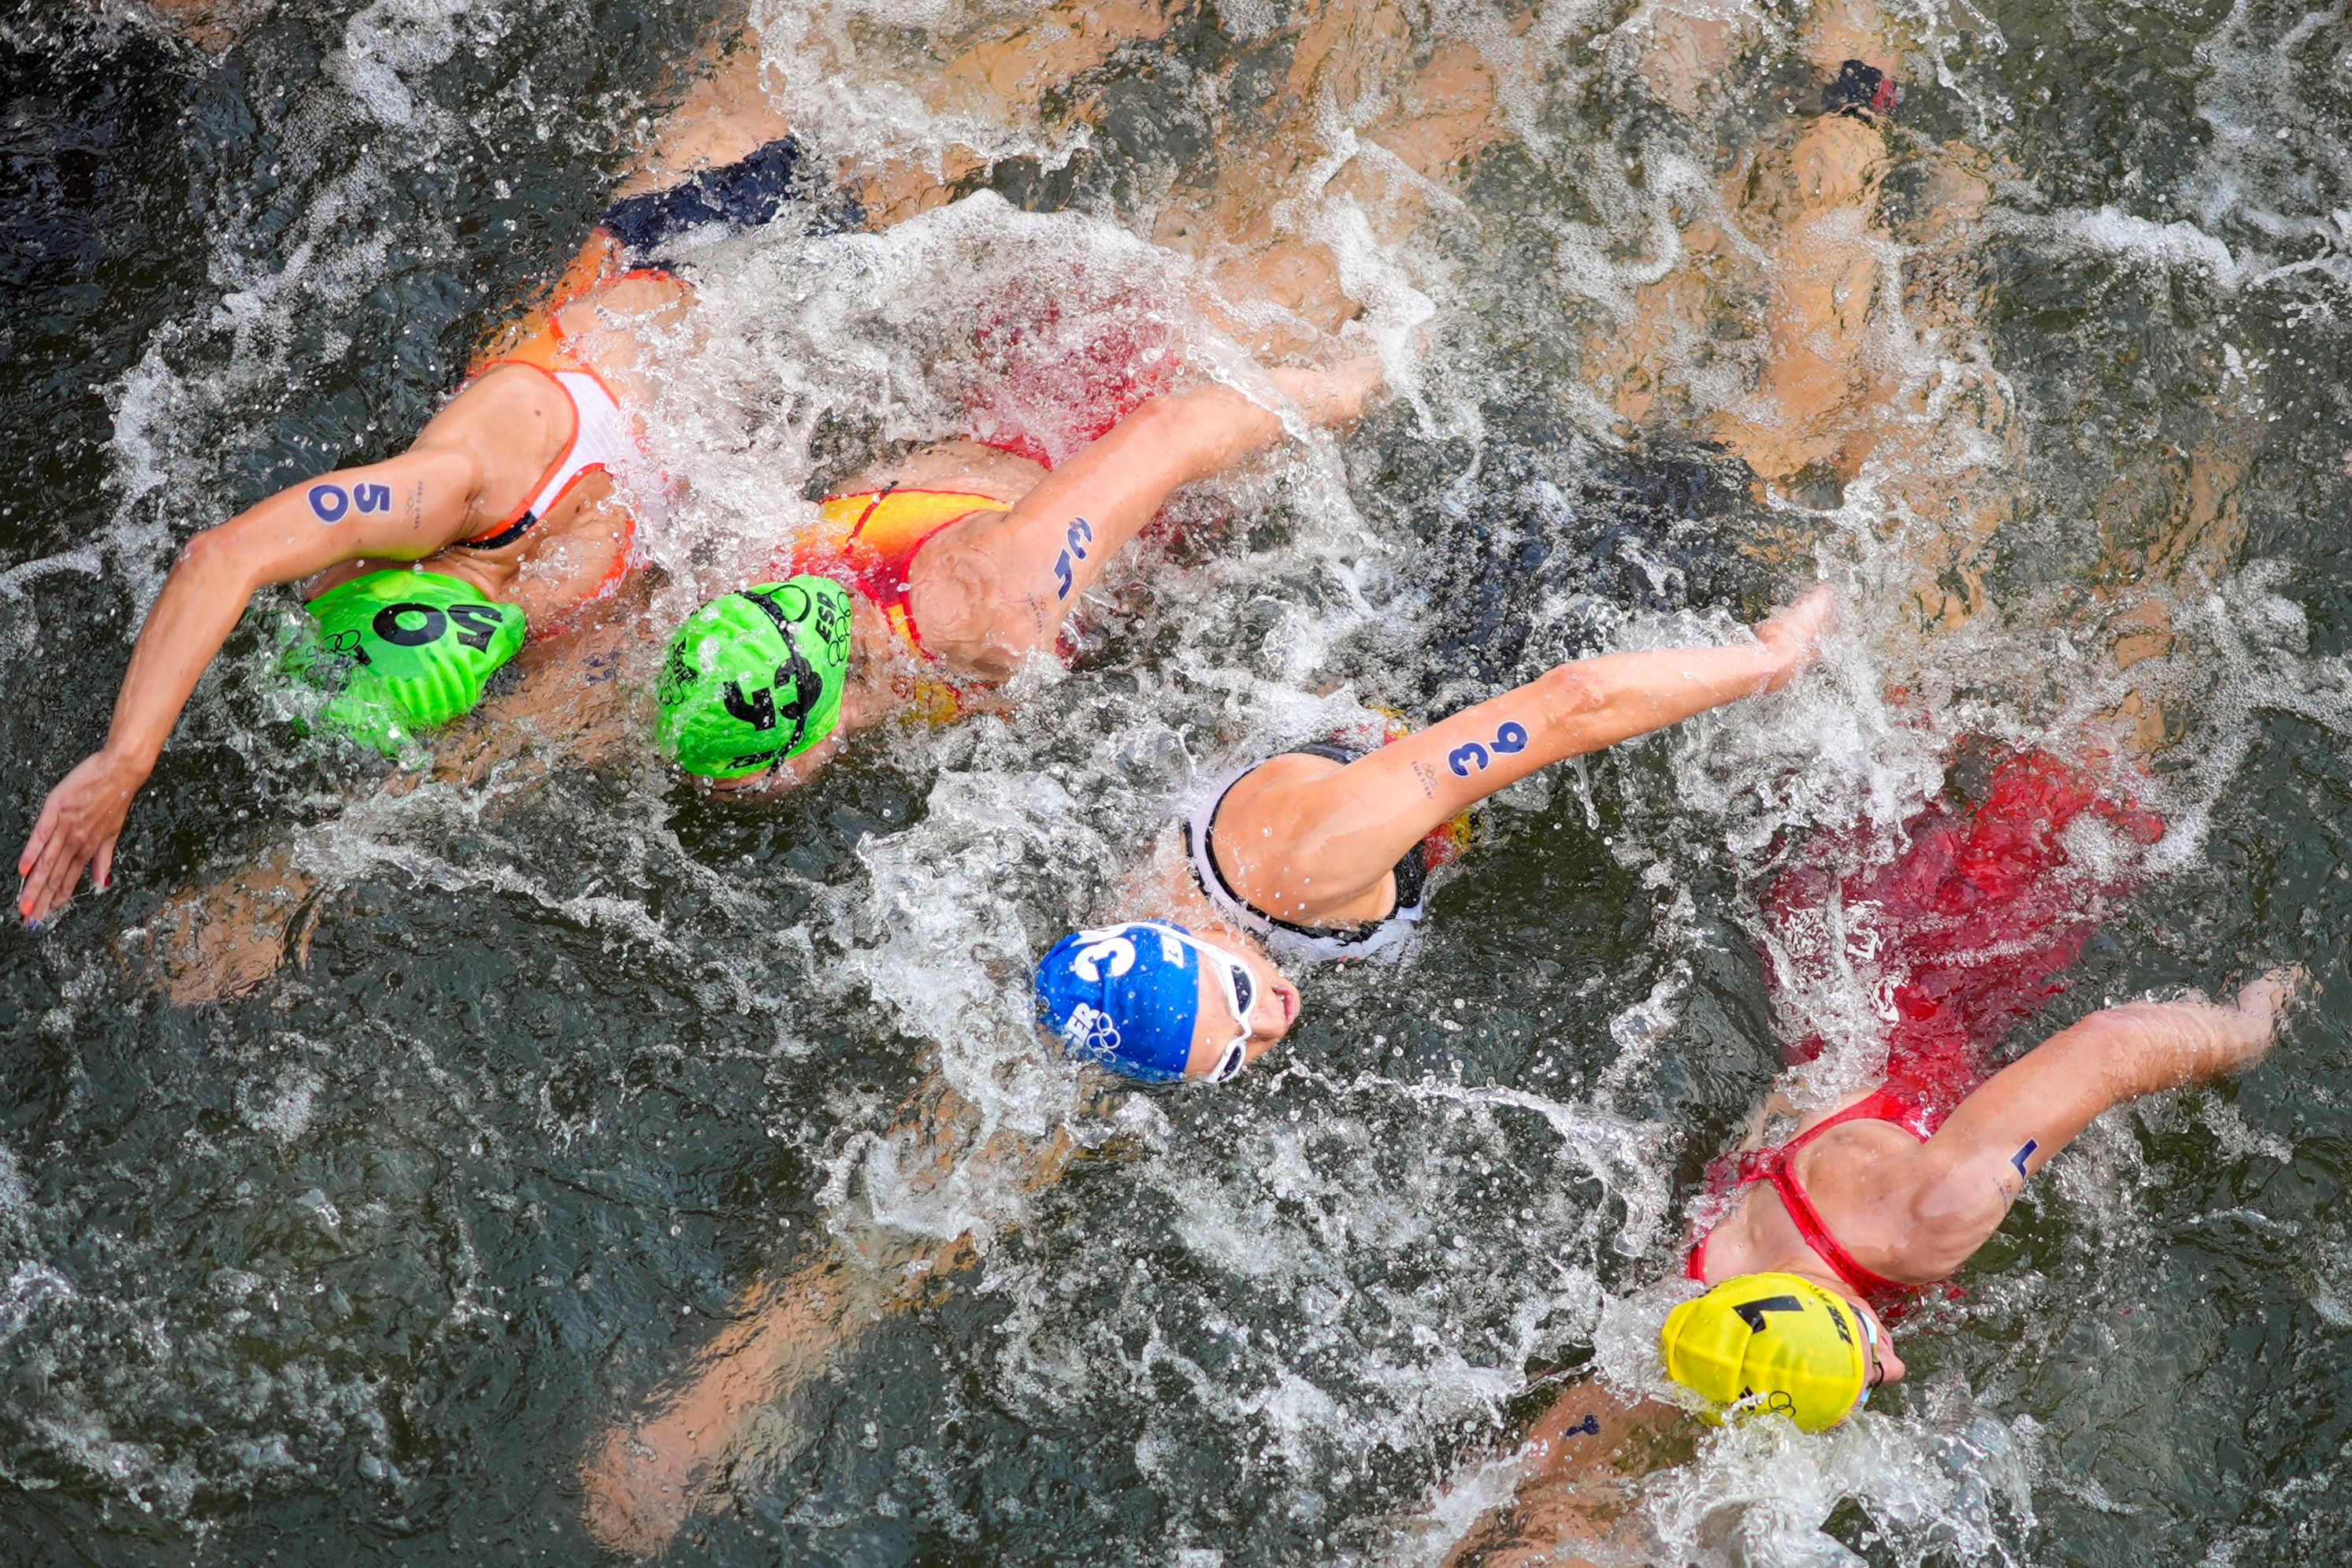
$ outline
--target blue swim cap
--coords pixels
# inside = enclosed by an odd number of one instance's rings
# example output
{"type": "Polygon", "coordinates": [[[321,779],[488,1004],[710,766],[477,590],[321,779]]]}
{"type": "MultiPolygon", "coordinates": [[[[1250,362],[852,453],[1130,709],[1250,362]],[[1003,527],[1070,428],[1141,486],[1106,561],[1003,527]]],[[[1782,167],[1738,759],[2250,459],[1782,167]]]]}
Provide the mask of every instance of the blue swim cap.
{"type": "Polygon", "coordinates": [[[1199,959],[1187,928],[1169,923],[1139,922],[1073,933],[1058,941],[1037,964],[1036,981],[1039,1017],[1070,1051],[1132,1078],[1159,1083],[1182,1079],[1189,1061],[1199,1005],[1199,959]]]}

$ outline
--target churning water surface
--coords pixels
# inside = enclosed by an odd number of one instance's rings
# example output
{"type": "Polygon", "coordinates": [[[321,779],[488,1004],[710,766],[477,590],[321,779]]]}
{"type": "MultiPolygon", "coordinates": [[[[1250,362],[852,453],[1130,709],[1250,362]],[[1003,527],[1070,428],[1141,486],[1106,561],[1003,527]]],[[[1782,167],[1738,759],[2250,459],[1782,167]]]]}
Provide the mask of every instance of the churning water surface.
{"type": "MultiPolygon", "coordinates": [[[[1996,421],[1936,403],[1852,484],[1791,486],[1775,512],[1672,533],[1738,344],[1760,333],[1766,292],[1725,283],[1699,344],[1635,329],[1726,172],[1812,110],[1801,6],[1721,0],[1746,39],[1692,113],[1664,107],[1640,75],[1650,9],[1560,0],[1528,8],[1407,5],[1411,57],[1450,44],[1540,64],[1503,74],[1499,138],[1405,245],[1375,244],[1357,191],[1302,182],[1285,221],[1335,241],[1403,395],[1369,421],[1192,497],[1092,606],[1078,670],[1032,675],[1020,717],[887,737],[787,800],[721,801],[680,786],[633,747],[528,747],[481,777],[416,779],[299,735],[271,680],[270,597],[203,687],[130,822],[112,893],[0,947],[0,1557],[11,1563],[589,1562],[576,1462],[766,1271],[833,1266],[881,1281],[824,1366],[766,1416],[685,1561],[1424,1562],[1439,1555],[1548,1379],[1634,1353],[1622,1324],[1675,1263],[1685,1201],[1810,1029],[1833,1043],[1796,1092],[1826,1095],[1868,1072],[1868,995],[1768,989],[1757,894],[1809,832],[1901,819],[1940,789],[1958,736],[2158,735],[2146,796],[2171,822],[2150,883],[2087,953],[2053,1015],[2300,960],[2324,989],[2267,1067],[2236,1087],[2160,1097],[2099,1124],[1906,1342],[1912,1378],[1828,1439],[1726,1433],[1647,1500],[1664,1549],[1702,1563],[2323,1563],[2349,1553],[2352,1061],[2344,1050],[2352,792],[2346,310],[2352,303],[2352,41],[2341,5],[1924,0],[1896,18],[1907,78],[1883,261],[1923,281],[1876,350],[1894,382],[1996,388],[1996,421]],[[1223,1092],[1106,1090],[1052,1059],[1027,1026],[1026,966],[1056,932],[1098,916],[1187,784],[1245,748],[1310,739],[1372,701],[1427,714],[1574,653],[1719,632],[1818,574],[1845,586],[1850,632],[1804,685],[1514,790],[1402,967],[1312,976],[1303,1028],[1223,1092]],[[236,996],[190,1006],[159,979],[176,925],[264,867],[294,889],[289,960],[236,996]],[[1632,451],[1598,391],[1613,344],[1639,339],[1685,373],[1632,451]],[[1942,462],[2004,497],[1965,559],[1921,497],[1942,462]],[[1962,208],[1934,172],[1963,164],[1982,201],[1962,208]]],[[[48,785],[97,742],[139,618],[181,540],[284,483],[392,450],[446,396],[476,341],[562,265],[722,7],[593,0],[246,0],[198,44],[122,5],[22,5],[1,23],[0,836],[19,843],[48,785]]],[[[877,235],[814,239],[783,224],[699,256],[709,336],[674,358],[652,438],[694,493],[647,540],[660,624],[805,521],[812,487],[889,444],[952,434],[982,326],[1026,290],[1110,315],[1171,296],[1181,267],[1144,240],[1261,121],[1300,20],[1282,0],[1200,5],[1013,113],[946,108],[905,85],[1024,11],[949,0],[760,7],[789,109],[834,157],[983,155],[961,204],[877,235]]],[[[1318,131],[1334,151],[1390,81],[1343,74],[1318,131]]]]}

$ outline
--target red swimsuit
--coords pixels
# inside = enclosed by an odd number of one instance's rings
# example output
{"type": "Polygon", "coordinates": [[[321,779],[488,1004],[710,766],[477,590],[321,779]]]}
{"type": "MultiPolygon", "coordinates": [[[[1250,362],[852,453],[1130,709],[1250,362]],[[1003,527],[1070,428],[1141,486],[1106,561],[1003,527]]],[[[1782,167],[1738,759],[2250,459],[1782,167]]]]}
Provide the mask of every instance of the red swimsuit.
{"type": "MultiPolygon", "coordinates": [[[[1877,1120],[1898,1125],[1923,1143],[1934,1135],[1947,1113],[1916,1098],[1883,1087],[1829,1116],[1783,1144],[1741,1155],[1723,1190],[1737,1191],[1761,1181],[1772,1186],[1805,1243],[1842,1281],[1884,1317],[1907,1305],[1931,1287],[1891,1280],[1863,1266],[1830,1228],[1793,1171],[1794,1154],[1832,1128],[1854,1121],[1877,1120]]],[[[1705,1284],[1705,1253],[1707,1237],[1703,1235],[1691,1248],[1686,1265],[1687,1276],[1705,1284]]]]}
{"type": "MultiPolygon", "coordinates": [[[[2090,771],[2030,748],[2001,758],[1974,806],[1936,805],[1904,825],[1904,848],[1887,864],[1839,877],[1833,868],[1839,851],[1863,852],[1867,842],[1822,841],[1777,881],[1765,903],[1779,950],[1802,978],[1822,978],[1848,955],[1824,941],[1810,918],[1835,900],[1848,912],[1863,912],[1877,943],[1874,962],[1891,985],[1886,1084],[1780,1145],[1716,1163],[1709,1186],[1722,1198],[1761,1181],[1771,1185],[1807,1245],[1859,1297],[1896,1310],[1932,1288],[1890,1281],[1863,1267],[1829,1228],[1792,1169],[1794,1153],[1832,1127],[1856,1120],[1887,1120],[1925,1142],[1990,1071],[1989,1053],[2005,1033],[2060,988],[2055,977],[2100,923],[2100,899],[2128,891],[2137,874],[2072,866],[2063,836],[2081,816],[2095,815],[2117,837],[2145,845],[2162,836],[2161,820],[2103,791],[2090,771]]],[[[1693,1247],[1685,1270],[1704,1281],[1705,1237],[1693,1247]]],[[[1810,1061],[1822,1048],[1814,1038],[1791,1047],[1792,1061],[1810,1061]]],[[[1853,852],[1865,867],[1876,857],[1853,852]]]]}

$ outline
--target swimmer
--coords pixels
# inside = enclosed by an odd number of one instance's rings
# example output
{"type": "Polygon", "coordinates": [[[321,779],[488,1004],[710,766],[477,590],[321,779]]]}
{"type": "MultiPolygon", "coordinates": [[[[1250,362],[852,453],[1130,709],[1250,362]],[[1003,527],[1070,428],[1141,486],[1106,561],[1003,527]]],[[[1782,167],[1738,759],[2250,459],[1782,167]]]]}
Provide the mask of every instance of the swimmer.
{"type": "MultiPolygon", "coordinates": [[[[940,723],[992,699],[989,688],[1053,645],[1087,590],[1178,488],[1226,471],[1284,437],[1281,414],[1227,386],[1153,394],[1060,467],[967,440],[939,444],[871,470],[821,504],[824,526],[793,553],[791,578],[721,595],[700,607],[670,638],[658,688],[660,747],[684,770],[730,789],[758,782],[796,783],[835,754],[851,733],[913,711],[940,723]]],[[[1366,358],[1328,371],[1283,367],[1265,372],[1280,400],[1319,428],[1354,420],[1381,382],[1376,363],[1366,358]]]]}
{"type": "Polygon", "coordinates": [[[132,798],[150,774],[198,680],[263,586],[304,581],[316,635],[291,652],[290,664],[332,689],[321,722],[393,753],[413,736],[471,710],[492,675],[521,649],[526,634],[614,590],[627,568],[636,518],[618,477],[644,474],[631,403],[644,397],[635,326],[674,319],[687,291],[667,277],[631,277],[583,296],[558,315],[540,344],[483,368],[400,455],[300,481],[187,541],[150,611],[133,649],[105,743],[51,789],[19,860],[21,917],[35,927],[66,902],[85,870],[102,891],[132,798]]]}
{"type": "MultiPolygon", "coordinates": [[[[672,635],[662,668],[657,744],[676,765],[720,787],[799,780],[853,729],[908,710],[949,718],[986,699],[985,687],[1054,644],[1066,616],[1113,556],[1153,515],[1182,469],[1180,436],[1165,475],[1134,464],[1134,442],[1121,439],[1048,472],[1035,441],[950,444],[873,467],[821,503],[824,526],[779,566],[790,580],[715,597],[672,635]],[[805,633],[795,615],[841,617],[846,605],[856,634],[846,642],[805,633]]],[[[1418,64],[1398,13],[1381,5],[1309,7],[1268,135],[1221,151],[1214,183],[1168,204],[1154,237],[1200,262],[1216,287],[1199,301],[1203,316],[1258,354],[1295,352],[1343,325],[1356,310],[1328,246],[1287,233],[1274,215],[1285,198],[1315,183],[1381,193],[1385,241],[1400,240],[1427,208],[1429,181],[1498,139],[1491,65],[1467,44],[1446,45],[1418,64]],[[1362,129],[1368,158],[1349,157],[1310,179],[1329,92],[1315,73],[1327,66],[1370,78],[1376,67],[1403,78],[1381,120],[1362,129]]],[[[1267,375],[1277,395],[1318,426],[1352,420],[1378,386],[1369,360],[1318,372],[1279,368],[1267,375]]],[[[1188,422],[1204,427],[1191,440],[1222,453],[1192,476],[1213,473],[1277,438],[1277,427],[1246,399],[1204,391],[1188,422]]]]}
{"type": "MultiPolygon", "coordinates": [[[[1271,85],[1265,144],[1222,148],[1217,170],[1181,192],[1185,221],[1161,236],[1193,260],[1213,290],[1192,301],[1219,330],[1263,358],[1322,347],[1354,308],[1322,244],[1286,229],[1269,215],[1277,180],[1292,178],[1318,142],[1316,116],[1335,104],[1327,77],[1343,64],[1381,110],[1357,130],[1363,156],[1318,176],[1360,189],[1411,218],[1431,177],[1496,139],[1493,85],[1468,65],[1477,51],[1448,44],[1423,63],[1379,7],[1335,5],[1303,12],[1294,70],[1271,85]],[[1367,74],[1367,61],[1340,55],[1376,33],[1398,83],[1367,74]],[[1406,151],[1402,165],[1381,156],[1377,136],[1406,151]]],[[[965,443],[878,463],[838,487],[817,530],[763,576],[832,575],[849,591],[854,634],[838,725],[857,726],[898,711],[940,718],[993,702],[985,675],[1006,666],[1006,646],[1037,645],[1038,610],[1024,603],[1029,624],[982,630],[972,664],[931,661],[944,627],[925,601],[959,540],[924,534],[952,520],[965,538],[1012,550],[1019,528],[1008,510],[1038,484],[1076,485],[1086,474],[1066,463],[1048,476],[1042,459],[1069,457],[1077,425],[1046,446],[1002,429],[979,431],[1012,452],[965,443]]],[[[751,198],[741,223],[799,202],[832,222],[854,203],[875,224],[937,205],[954,193],[897,164],[864,170],[846,196],[814,184],[763,85],[801,59],[764,55],[754,42],[717,54],[689,99],[657,131],[644,158],[663,183],[625,193],[548,299],[486,350],[486,361],[550,340],[560,312],[626,279],[622,273],[690,243],[719,205],[751,198]]],[[[635,670],[643,599],[625,585],[615,597],[578,608],[533,635],[470,721],[436,733],[430,779],[467,784],[500,767],[602,761],[649,739],[623,669],[635,670]]],[[[173,1001],[192,1006],[243,991],[273,973],[323,906],[301,851],[278,845],[262,859],[174,900],[156,917],[152,957],[173,1001]]],[[[1025,116],[1055,83],[1167,28],[1164,6],[1066,6],[987,31],[929,80],[917,72],[906,81],[945,112],[1025,116]]],[[[737,756],[753,758],[740,782],[771,787],[805,775],[820,737],[804,726],[801,756],[758,766],[779,749],[757,724],[762,695],[790,741],[796,691],[742,683],[738,670],[706,683],[707,709],[725,725],[728,685],[752,716],[750,744],[714,752],[719,772],[737,756]]],[[[1073,603],[1104,553],[1074,522],[1097,528],[1103,517],[1076,509],[1034,527],[1054,548],[1021,570],[1045,573],[1025,591],[1049,611],[1063,598],[1061,561],[1068,554],[1073,603]]],[[[1358,364],[1324,378],[1291,367],[1266,382],[1329,410],[1370,392],[1370,368],[1358,364]]],[[[782,631],[745,600],[720,596],[754,622],[689,630],[776,640],[761,675],[790,668],[782,631]]],[[[411,789],[418,775],[395,774],[385,790],[411,789]]],[[[669,744],[682,747],[689,725],[677,723],[669,744]]]]}
{"type": "MultiPolygon", "coordinates": [[[[1891,29],[1874,0],[1837,0],[1811,8],[1797,53],[1811,74],[1803,113],[1786,134],[1738,151],[1708,200],[1681,209],[1675,267],[1633,289],[1616,327],[1589,340],[1584,372],[1592,391],[1629,429],[1675,424],[1717,445],[1740,465],[1758,494],[1810,507],[1835,507],[1865,474],[1883,497],[1889,528],[1924,521],[1905,591],[1922,626],[1954,627],[1983,607],[1987,543],[2017,507],[2014,474],[2026,456],[2007,382],[1986,360],[1979,324],[1989,284],[1979,224],[2001,172],[1991,160],[1958,142],[1939,146],[1904,128],[1905,89],[1891,29]],[[1751,324],[1745,334],[1726,334],[1727,318],[1751,324]]],[[[1650,14],[1638,72],[1654,96],[1685,114],[1696,113],[1722,80],[1753,19],[1664,9],[1650,14]]]]}
{"type": "MultiPolygon", "coordinates": [[[[2263,1058],[2299,982],[2299,971],[2273,971],[2220,1005],[2197,998],[2105,1008],[1986,1076],[1982,1052],[2044,997],[2093,927],[2089,879],[2067,867],[2061,837],[2079,815],[2097,813],[2125,838],[2153,839],[2161,824],[2097,793],[2082,772],[2030,752],[2003,762],[1981,803],[1968,811],[1931,810],[1911,824],[1902,858],[1871,879],[1848,879],[1846,908],[1879,897],[1886,972],[1907,977],[1895,994],[1885,1080],[1797,1121],[1785,1139],[1749,1147],[1715,1167],[1701,1228],[1684,1262],[1694,1293],[1666,1314],[1658,1340],[1664,1369],[1704,1422],[1775,1412],[1809,1433],[1836,1426],[1906,1370],[1889,1326],[1950,1278],[1995,1234],[2027,1182],[2103,1113],[2141,1096],[2242,1072],[2263,1058]]],[[[1452,1562],[1496,1564],[1615,1559],[1643,1551],[1633,1485],[1642,1474],[1690,1451],[1685,1409],[1653,1398],[1629,1402],[1592,1380],[1570,1387],[1529,1431],[1516,1499],[1457,1544],[1452,1562]]],[[[1799,873],[1772,899],[1776,921],[1824,894],[1822,879],[1799,873]]]]}
{"type": "MultiPolygon", "coordinates": [[[[194,538],[183,549],[136,641],[105,743],[50,790],[20,856],[20,917],[36,926],[64,904],[85,872],[102,891],[127,813],[204,671],[263,586],[302,582],[316,632],[289,653],[289,669],[327,691],[319,723],[391,754],[477,707],[491,677],[525,646],[617,590],[631,564],[637,507],[662,504],[667,483],[645,462],[635,409],[649,401],[648,340],[689,319],[693,287],[664,265],[671,246],[712,223],[749,228],[796,209],[817,230],[858,225],[866,209],[856,192],[820,182],[788,131],[713,168],[711,139],[777,131],[755,78],[719,70],[717,106],[698,102],[651,159],[676,182],[622,198],[550,303],[526,316],[402,455],[301,481],[194,538]]],[[[825,566],[848,581],[805,601],[828,697],[784,692],[769,722],[792,726],[796,755],[916,700],[948,717],[1056,632],[1073,601],[1175,487],[1224,469],[1282,437],[1282,418],[1228,388],[1212,386],[1147,399],[1051,476],[1034,459],[960,442],[918,453],[827,511],[841,548],[825,566]]],[[[1367,361],[1327,371],[1293,367],[1268,373],[1277,398],[1312,422],[1352,419],[1379,383],[1367,361]]],[[[730,672],[706,683],[725,722],[729,695],[753,707],[730,672]]],[[[829,747],[776,776],[801,777],[829,747]]],[[[725,601],[752,614],[768,596],[725,601]]],[[[779,641],[802,634],[767,622],[779,641]]]]}
{"type": "MultiPolygon", "coordinates": [[[[1172,202],[1154,237],[1200,261],[1227,297],[1249,302],[1219,324],[1252,351],[1263,353],[1339,325],[1351,310],[1333,256],[1283,225],[1286,197],[1332,179],[1376,189],[1406,227],[1440,177],[1500,136],[1495,67],[1470,45],[1449,42],[1424,53],[1393,6],[1342,4],[1304,5],[1293,16],[1289,71],[1270,84],[1263,112],[1273,129],[1253,151],[1220,150],[1218,180],[1202,200],[1172,202]],[[1328,151],[1330,126],[1360,99],[1384,107],[1349,130],[1362,155],[1308,174],[1328,151]]],[[[945,1281],[972,1252],[967,1238],[856,1237],[845,1232],[740,1292],[720,1329],[653,1396],[588,1447],[582,1475],[590,1529],[614,1549],[656,1552],[699,1510],[709,1506],[759,1449],[757,1416],[811,1384],[868,1326],[926,1298],[925,1281],[945,1281]]],[[[908,1160],[950,1181],[971,1163],[1024,1187],[1057,1180],[1076,1149],[1066,1131],[1041,1140],[988,1124],[937,1084],[891,1137],[917,1145],[908,1160]]],[[[1758,644],[1696,653],[1726,685],[1724,701],[1770,679],[1774,657],[1758,644]]],[[[849,527],[892,472],[869,474],[858,508],[841,507],[849,527]]],[[[689,622],[684,653],[696,660],[698,629],[689,622]]],[[[772,678],[784,649],[771,643],[766,672],[772,678]]],[[[753,778],[771,766],[753,754],[743,765],[753,778]]],[[[1071,540],[1047,534],[1055,563],[1071,540]]],[[[840,549],[845,524],[835,520],[828,529],[840,549]]],[[[683,749],[686,726],[677,725],[669,745],[683,749]]],[[[1677,716],[1662,712],[1639,727],[1653,727],[1677,716]]]]}
{"type": "MultiPolygon", "coordinates": [[[[132,7],[131,15],[142,15],[160,30],[176,33],[202,48],[218,53],[236,41],[239,26],[248,16],[259,13],[266,0],[142,0],[132,7]]],[[[105,16],[109,9],[100,0],[83,0],[79,8],[95,15],[105,16]]]]}
{"type": "MultiPolygon", "coordinates": [[[[1169,874],[1162,910],[1187,924],[1157,921],[1078,933],[1060,943],[1039,967],[1049,1024],[1078,1051],[1131,1078],[1224,1080],[1281,1037],[1297,1019],[1298,992],[1265,955],[1268,946],[1292,956],[1359,956],[1390,947],[1419,915],[1424,839],[1478,800],[1543,767],[1787,683],[1813,660],[1836,612],[1828,591],[1817,589],[1758,627],[1753,640],[1730,646],[1613,654],[1565,665],[1535,683],[1355,759],[1320,747],[1282,755],[1229,779],[1207,796],[1194,826],[1214,862],[1169,874]],[[1282,851],[1256,847],[1278,833],[1282,851]]],[[[816,1374],[852,1325],[914,1303],[903,1281],[944,1277],[969,1250],[960,1239],[884,1245],[879,1260],[821,1256],[783,1281],[756,1284],[677,1385],[591,1453],[585,1474],[591,1527],[610,1544],[650,1552],[689,1518],[751,1415],[816,1374]]],[[[1066,1134],[1035,1146],[1000,1132],[976,1155],[1034,1186],[1055,1180],[1076,1151],[1066,1134]]],[[[962,1119],[950,1106],[933,1110],[927,1136],[962,1119]]]]}
{"type": "Polygon", "coordinates": [[[1227,1081],[1281,1039],[1297,1019],[1299,993],[1276,962],[1373,957],[1396,952],[1421,917],[1431,859],[1452,849],[1448,825],[1496,792],[1553,764],[1665,727],[1731,701],[1781,689],[1814,660],[1837,612],[1830,590],[1820,586],[1758,625],[1749,640],[1726,646],[1612,653],[1565,664],[1530,683],[1370,750],[1326,745],[1288,751],[1233,771],[1200,795],[1182,825],[1182,864],[1166,868],[1135,919],[1062,937],[1036,966],[1042,1022],[1073,1054],[1143,1082],[1227,1081]]]}
{"type": "MultiPolygon", "coordinates": [[[[1659,1340],[1665,1370],[1717,1419],[1731,1409],[1765,1408],[1816,1433],[1840,1423],[1906,1371],[1887,1323],[1894,1306],[1957,1272],[1996,1232],[2025,1182],[2103,1113],[2138,1097],[2242,1072],[2263,1060],[2297,979],[2277,971],[2247,985],[2226,1005],[2190,999],[2106,1009],[2053,1036],[1942,1117],[1885,1086],[1805,1122],[1789,1141],[1743,1157],[1748,1187],[1733,1216],[1706,1237],[1690,1267],[1708,1290],[1669,1312],[1659,1340]]],[[[1654,1400],[1629,1405],[1590,1381],[1567,1392],[1530,1429],[1516,1500],[1472,1531],[1448,1562],[1483,1565],[1608,1561],[1638,1550],[1633,1482],[1675,1449],[1684,1411],[1654,1400]]]]}

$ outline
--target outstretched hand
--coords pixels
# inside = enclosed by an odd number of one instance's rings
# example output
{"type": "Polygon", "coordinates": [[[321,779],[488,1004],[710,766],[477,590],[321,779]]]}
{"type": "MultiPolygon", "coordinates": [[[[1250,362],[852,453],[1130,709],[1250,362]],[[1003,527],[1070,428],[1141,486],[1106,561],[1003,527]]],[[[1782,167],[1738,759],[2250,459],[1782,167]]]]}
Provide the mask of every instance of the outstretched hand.
{"type": "Polygon", "coordinates": [[[633,1431],[623,1427],[610,1433],[582,1471],[587,1526],[595,1538],[613,1550],[642,1557],[657,1553],[677,1532],[693,1511],[694,1493],[681,1477],[669,1473],[659,1456],[633,1431]]]}
{"type": "Polygon", "coordinates": [[[1841,609],[1832,588],[1820,583],[1755,626],[1756,638],[1777,655],[1775,666],[1764,687],[1768,692],[1780,689],[1818,658],[1822,645],[1840,623],[1841,609]]]}
{"type": "Polygon", "coordinates": [[[1316,426],[1326,428],[1352,422],[1361,417],[1386,384],[1386,373],[1379,359],[1368,354],[1352,354],[1329,367],[1280,367],[1267,371],[1267,377],[1316,426]]]}
{"type": "Polygon", "coordinates": [[[2311,991],[2310,976],[2301,965],[2272,969],[2243,987],[2234,999],[2234,1009],[2242,1021],[2242,1028],[2231,1032],[2240,1046],[2240,1055],[2222,1071],[2236,1071],[2252,1066],[2266,1055],[2285,1012],[2311,991]]]}
{"type": "Polygon", "coordinates": [[[19,914],[29,926],[35,926],[70,898],[86,868],[95,887],[102,892],[109,883],[113,854],[131,799],[146,775],[134,765],[101,749],[83,760],[51,790],[19,859],[19,914]]]}

